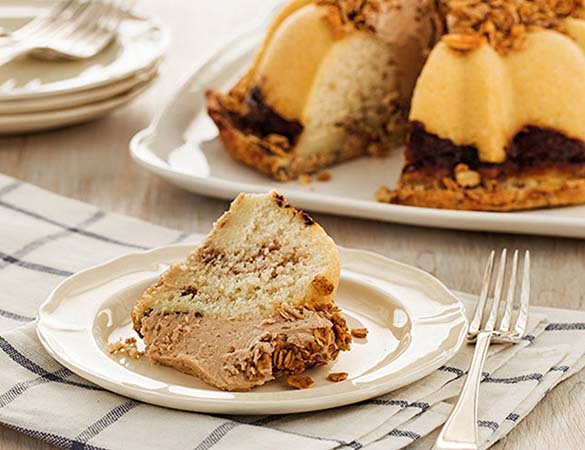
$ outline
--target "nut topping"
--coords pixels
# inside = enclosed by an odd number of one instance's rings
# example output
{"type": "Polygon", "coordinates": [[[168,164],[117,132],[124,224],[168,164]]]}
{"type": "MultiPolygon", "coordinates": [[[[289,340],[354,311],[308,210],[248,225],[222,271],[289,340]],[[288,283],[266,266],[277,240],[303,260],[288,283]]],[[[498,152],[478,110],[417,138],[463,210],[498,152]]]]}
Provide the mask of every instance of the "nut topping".
{"type": "Polygon", "coordinates": [[[302,389],[309,388],[314,385],[314,381],[311,377],[307,376],[294,375],[288,377],[287,380],[288,385],[297,389],[302,389]]]}
{"type": "Polygon", "coordinates": [[[356,338],[364,338],[367,336],[368,332],[367,328],[352,328],[351,331],[352,336],[356,338]]]}
{"type": "Polygon", "coordinates": [[[334,373],[330,373],[327,377],[327,380],[334,382],[340,382],[346,380],[348,377],[348,373],[344,372],[338,372],[334,373]]]}
{"type": "Polygon", "coordinates": [[[443,41],[451,48],[458,51],[467,51],[477,48],[487,41],[501,54],[505,54],[522,46],[527,32],[541,28],[563,31],[562,19],[566,17],[579,17],[583,15],[583,0],[442,0],[446,10],[446,20],[449,34],[443,36],[443,41]]]}
{"type": "Polygon", "coordinates": [[[475,187],[479,185],[481,181],[481,177],[479,173],[470,169],[466,164],[460,163],[454,168],[455,180],[457,181],[458,185],[464,188],[471,188],[475,187]]]}

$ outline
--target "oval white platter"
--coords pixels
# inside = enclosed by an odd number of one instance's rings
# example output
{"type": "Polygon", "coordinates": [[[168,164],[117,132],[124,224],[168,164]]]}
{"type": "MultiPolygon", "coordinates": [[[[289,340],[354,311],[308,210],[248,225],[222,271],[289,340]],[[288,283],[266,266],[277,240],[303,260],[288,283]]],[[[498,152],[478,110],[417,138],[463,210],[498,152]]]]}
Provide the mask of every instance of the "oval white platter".
{"type": "MultiPolygon", "coordinates": [[[[58,95],[88,89],[122,80],[150,67],[160,59],[166,50],[170,41],[170,34],[166,27],[154,19],[131,14],[121,23],[116,40],[97,56],[86,60],[54,63],[33,58],[19,58],[0,66],[0,101],[19,100],[58,95]]],[[[10,31],[23,25],[34,17],[44,13],[58,2],[58,0],[0,0],[0,27],[10,31]]]]}
{"type": "Polygon", "coordinates": [[[341,164],[330,169],[332,179],[327,182],[314,182],[306,186],[293,182],[282,183],[274,181],[231,159],[219,140],[217,130],[206,113],[204,92],[210,88],[227,90],[245,71],[263,36],[263,27],[255,27],[235,37],[203,63],[199,65],[148,128],[138,133],[131,142],[130,149],[134,160],[147,170],[186,190],[223,199],[232,199],[240,192],[265,192],[275,188],[298,206],[312,211],[415,225],[468,230],[534,234],[585,238],[585,206],[580,206],[521,212],[506,213],[446,210],[384,204],[375,201],[375,193],[382,185],[395,186],[402,167],[402,149],[397,149],[387,158],[362,158],[341,164]]]}
{"type": "Polygon", "coordinates": [[[307,372],[317,383],[310,389],[296,390],[287,386],[284,380],[276,380],[249,392],[223,392],[207,385],[196,378],[163,366],[150,364],[146,359],[134,360],[109,354],[107,344],[129,336],[138,337],[132,329],[129,313],[138,296],[169,265],[182,259],[195,246],[191,244],[166,247],[146,252],[127,255],[79,273],[69,278],[56,288],[40,309],[37,333],[46,350],[59,362],[82,377],[111,391],[142,401],[162,406],[200,412],[230,414],[272,414],[310,411],[345,405],[375,397],[414,382],[438,368],[454,355],[463,343],[467,327],[463,306],[437,279],[420,270],[369,252],[341,248],[342,278],[336,299],[351,327],[366,327],[369,331],[367,339],[355,339],[350,352],[342,352],[336,362],[307,372]],[[329,372],[347,371],[350,377],[345,381],[333,384],[325,379],[329,372]]]}

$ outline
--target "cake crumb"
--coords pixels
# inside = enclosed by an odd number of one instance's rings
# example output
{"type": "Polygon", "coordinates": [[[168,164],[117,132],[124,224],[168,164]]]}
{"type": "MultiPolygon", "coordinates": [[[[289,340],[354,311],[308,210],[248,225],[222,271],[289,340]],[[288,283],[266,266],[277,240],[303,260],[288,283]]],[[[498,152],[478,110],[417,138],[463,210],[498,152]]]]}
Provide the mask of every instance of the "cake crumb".
{"type": "Polygon", "coordinates": [[[302,185],[309,185],[312,181],[312,179],[310,175],[303,174],[298,177],[298,183],[302,185]]]}
{"type": "Polygon", "coordinates": [[[367,328],[352,328],[351,331],[352,336],[356,338],[364,338],[367,336],[368,332],[367,328]]]}
{"type": "Polygon", "coordinates": [[[326,182],[331,180],[332,178],[332,177],[330,173],[331,172],[324,171],[320,172],[316,175],[316,179],[321,182],[326,182]]]}
{"type": "Polygon", "coordinates": [[[308,376],[292,375],[287,378],[288,385],[297,389],[303,389],[308,388],[314,385],[314,380],[308,376]]]}
{"type": "Polygon", "coordinates": [[[137,348],[137,343],[136,338],[132,337],[124,340],[121,339],[116,342],[110,343],[107,345],[108,351],[112,354],[122,354],[126,355],[132,359],[136,360],[141,358],[144,353],[137,348]]]}
{"type": "Polygon", "coordinates": [[[334,372],[336,373],[331,373],[327,376],[327,380],[334,382],[340,382],[345,380],[349,377],[347,372],[334,372]]]}

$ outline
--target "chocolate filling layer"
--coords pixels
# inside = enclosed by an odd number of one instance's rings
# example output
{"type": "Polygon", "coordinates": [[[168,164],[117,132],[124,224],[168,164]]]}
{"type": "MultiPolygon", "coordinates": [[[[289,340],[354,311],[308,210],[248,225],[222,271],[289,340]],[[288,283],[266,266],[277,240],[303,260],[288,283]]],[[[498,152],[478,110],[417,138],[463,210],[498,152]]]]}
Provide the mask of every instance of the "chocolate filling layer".
{"type": "Polygon", "coordinates": [[[477,148],[473,146],[461,146],[454,144],[451,140],[441,138],[426,131],[423,124],[415,121],[410,124],[410,135],[405,154],[407,164],[404,168],[404,172],[428,168],[440,168],[450,170],[460,163],[467,164],[471,169],[494,168],[500,168],[508,172],[530,167],[540,167],[550,165],[580,164],[585,163],[585,143],[579,140],[567,137],[558,131],[532,126],[526,126],[518,133],[506,148],[507,158],[503,164],[493,164],[480,161],[477,148]]]}
{"type": "Polygon", "coordinates": [[[250,90],[244,101],[245,109],[243,114],[238,116],[234,116],[233,120],[238,124],[238,128],[250,134],[265,137],[271,134],[276,134],[284,136],[288,139],[290,144],[294,145],[303,129],[303,125],[298,120],[288,120],[283,117],[265,102],[263,95],[259,86],[253,85],[250,90]]]}

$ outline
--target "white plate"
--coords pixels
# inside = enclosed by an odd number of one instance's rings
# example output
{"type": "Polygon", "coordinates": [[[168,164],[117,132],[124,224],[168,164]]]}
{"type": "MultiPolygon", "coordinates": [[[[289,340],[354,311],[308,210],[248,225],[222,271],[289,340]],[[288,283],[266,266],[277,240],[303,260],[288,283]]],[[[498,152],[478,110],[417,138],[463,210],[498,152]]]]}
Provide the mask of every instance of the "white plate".
{"type": "Polygon", "coordinates": [[[106,347],[109,342],[135,335],[131,327],[130,310],[140,294],[168,265],[181,259],[193,248],[193,244],[161,248],[143,253],[130,254],[72,276],[57,287],[40,309],[37,331],[42,344],[56,360],[79,375],[109,390],[142,401],[163,406],[199,412],[234,414],[258,414],[289,413],[316,410],[350,404],[380,395],[414,382],[439,367],[455,354],[463,342],[467,326],[462,304],[436,279],[423,271],[368,252],[341,248],[342,278],[336,299],[352,327],[368,327],[368,339],[354,341],[351,352],[343,352],[333,365],[314,369],[307,372],[316,382],[314,387],[304,390],[292,390],[280,379],[249,392],[241,393],[222,392],[205,384],[196,378],[163,366],[150,364],[147,360],[131,360],[109,354],[106,347]],[[333,383],[324,380],[330,371],[347,371],[349,376],[345,382],[333,383]]]}
{"type": "MultiPolygon", "coordinates": [[[[95,57],[86,60],[65,62],[44,61],[32,58],[21,58],[0,66],[0,101],[29,98],[51,95],[58,95],[108,84],[126,78],[139,71],[150,67],[161,58],[169,43],[169,32],[162,24],[151,18],[143,18],[136,15],[129,15],[121,24],[117,38],[111,45],[95,57]]],[[[22,25],[32,18],[42,13],[55,4],[57,0],[0,0],[0,27],[12,30],[22,25]]]]}
{"type": "Polygon", "coordinates": [[[158,70],[158,63],[151,67],[147,68],[119,81],[92,88],[56,95],[37,97],[26,99],[16,99],[4,101],[0,101],[0,118],[6,114],[17,114],[30,113],[60,109],[70,108],[112,98],[129,90],[138,85],[156,77],[158,70]]]}
{"type": "Polygon", "coordinates": [[[262,30],[255,29],[232,40],[192,74],[149,127],[136,135],[131,142],[131,155],[144,168],[187,190],[224,199],[231,199],[239,192],[263,192],[276,188],[298,206],[320,212],[409,224],[470,230],[538,234],[585,238],[585,206],[559,208],[526,212],[502,213],[444,210],[378,203],[374,199],[375,191],[383,185],[394,186],[399,176],[402,165],[402,152],[399,148],[387,159],[363,158],[342,164],[331,169],[332,180],[328,182],[315,182],[305,187],[295,182],[283,183],[276,182],[234,161],[227,155],[217,137],[217,130],[205,112],[204,93],[207,88],[227,88],[247,67],[250,59],[262,36],[262,30]]]}
{"type": "Polygon", "coordinates": [[[113,97],[100,101],[70,108],[34,113],[17,114],[9,115],[0,115],[0,135],[5,135],[34,132],[57,128],[89,121],[113,111],[127,104],[146,91],[156,80],[156,76],[145,82],[141,82],[129,90],[113,97]]]}

